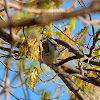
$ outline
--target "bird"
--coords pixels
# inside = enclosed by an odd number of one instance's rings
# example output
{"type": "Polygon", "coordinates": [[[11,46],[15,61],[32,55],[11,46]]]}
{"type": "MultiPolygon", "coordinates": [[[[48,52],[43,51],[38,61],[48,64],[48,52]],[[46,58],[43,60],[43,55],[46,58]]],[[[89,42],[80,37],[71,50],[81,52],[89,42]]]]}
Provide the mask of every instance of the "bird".
{"type": "Polygon", "coordinates": [[[57,42],[51,38],[47,38],[46,40],[42,42],[43,51],[42,52],[42,58],[43,62],[48,63],[56,63],[57,60],[60,54],[60,52],[57,42]]]}

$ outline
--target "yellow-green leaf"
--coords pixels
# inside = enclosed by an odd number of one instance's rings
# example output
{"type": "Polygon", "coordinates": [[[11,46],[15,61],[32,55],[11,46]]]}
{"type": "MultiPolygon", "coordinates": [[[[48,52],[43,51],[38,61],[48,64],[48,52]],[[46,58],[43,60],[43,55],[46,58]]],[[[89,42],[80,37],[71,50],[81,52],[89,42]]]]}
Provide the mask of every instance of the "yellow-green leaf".
{"type": "Polygon", "coordinates": [[[65,25],[70,25],[70,31],[73,31],[75,28],[75,21],[76,23],[75,18],[71,18],[71,19],[72,20],[65,25]]]}

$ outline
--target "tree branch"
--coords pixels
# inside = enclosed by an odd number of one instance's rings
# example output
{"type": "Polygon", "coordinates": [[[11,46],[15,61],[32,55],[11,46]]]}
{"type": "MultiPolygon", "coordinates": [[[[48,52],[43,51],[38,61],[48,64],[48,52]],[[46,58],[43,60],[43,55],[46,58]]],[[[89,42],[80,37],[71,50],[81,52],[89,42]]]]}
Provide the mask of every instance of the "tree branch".
{"type": "Polygon", "coordinates": [[[0,38],[4,40],[6,42],[11,43],[12,41],[11,37],[8,33],[1,29],[0,30],[0,38]]]}
{"type": "MultiPolygon", "coordinates": [[[[9,91],[10,94],[18,100],[20,100],[20,98],[19,98],[13,94],[9,91]]],[[[5,89],[5,87],[0,84],[1,87],[5,89]]]]}
{"type": "Polygon", "coordinates": [[[69,61],[77,59],[77,56],[74,56],[66,58],[55,64],[57,66],[59,66],[69,61]]]}
{"type": "MultiPolygon", "coordinates": [[[[4,47],[0,46],[0,48],[1,50],[10,52],[11,49],[9,48],[4,47]]],[[[13,53],[18,53],[18,51],[17,50],[13,50],[13,53]]]]}
{"type": "MultiPolygon", "coordinates": [[[[74,53],[76,56],[70,57],[63,60],[56,65],[58,66],[67,62],[71,60],[72,60],[84,57],[84,55],[80,53],[74,48],[69,44],[59,39],[54,39],[57,43],[64,46],[69,49],[69,51],[74,53]]],[[[0,30],[0,38],[1,38],[5,41],[9,43],[11,43],[12,42],[11,37],[10,35],[1,29],[0,30]]],[[[96,60],[91,60],[90,59],[89,64],[100,66],[100,62],[96,60]]],[[[83,61],[87,63],[88,60],[83,61]]],[[[22,44],[21,43],[20,41],[18,45],[22,44]]],[[[1,49],[3,49],[2,46],[1,49]]],[[[4,50],[5,50],[5,49],[4,48],[4,50]]],[[[8,49],[8,51],[9,51],[9,50],[8,49]]]]}
{"type": "Polygon", "coordinates": [[[84,96],[83,98],[82,94],[79,93],[79,91],[77,91],[71,82],[61,74],[58,74],[58,75],[66,85],[75,95],[79,100],[84,100],[84,96]]]}
{"type": "MultiPolygon", "coordinates": [[[[62,64],[66,62],[67,62],[72,59],[72,60],[75,59],[84,58],[86,56],[86,60],[82,61],[87,63],[88,61],[88,55],[85,55],[81,54],[78,50],[71,46],[70,44],[63,41],[59,39],[54,39],[57,43],[66,47],[67,49],[68,47],[68,50],[76,55],[76,58],[75,56],[73,57],[64,59],[64,62],[62,59],[61,64],[62,64]]],[[[100,66],[100,61],[95,60],[91,60],[90,59],[89,64],[100,66]]],[[[57,64],[60,65],[60,62],[57,64]]]]}
{"type": "Polygon", "coordinates": [[[18,20],[15,21],[15,20],[8,21],[1,24],[0,27],[0,28],[4,28],[15,27],[28,26],[40,24],[45,25],[50,23],[51,22],[60,20],[65,19],[67,19],[71,17],[83,16],[83,15],[92,13],[93,12],[99,11],[100,10],[99,3],[100,5],[100,1],[96,0],[98,1],[94,1],[89,7],[74,11],[68,12],[63,12],[65,13],[61,12],[60,14],[54,13],[54,15],[48,16],[47,15],[45,16],[33,17],[33,18],[18,20]]]}
{"type": "Polygon", "coordinates": [[[68,43],[62,40],[58,39],[54,39],[57,43],[66,47],[67,49],[68,47],[69,52],[71,52],[75,54],[76,56],[80,58],[80,57],[84,57],[84,55],[79,52],[73,47],[68,43]]]}
{"type": "MultiPolygon", "coordinates": [[[[84,74],[84,76],[82,75],[80,75],[80,70],[79,70],[76,68],[71,66],[65,65],[64,65],[57,67],[54,65],[53,64],[53,69],[54,71],[56,67],[58,72],[58,73],[62,73],[64,76],[63,77],[67,75],[67,74],[71,74],[79,78],[80,78],[80,79],[92,84],[100,87],[100,79],[97,77],[92,77],[87,74],[84,74]]],[[[52,68],[51,64],[50,66],[49,64],[50,68],[52,68]]]]}
{"type": "Polygon", "coordinates": [[[51,68],[57,73],[58,73],[58,75],[66,85],[75,95],[79,100],[84,100],[84,96],[83,98],[82,94],[79,93],[79,91],[77,91],[73,85],[69,80],[69,79],[66,78],[63,74],[59,73],[59,70],[54,69],[57,67],[51,64],[46,64],[51,68]]]}
{"type": "Polygon", "coordinates": [[[100,87],[100,79],[96,77],[87,76],[83,76],[79,74],[73,74],[75,77],[80,78],[80,79],[92,84],[100,87]]]}
{"type": "Polygon", "coordinates": [[[85,24],[89,24],[93,25],[94,24],[98,24],[96,23],[100,24],[100,19],[94,20],[90,20],[90,21],[78,16],[77,18],[83,23],[85,24]]]}
{"type": "Polygon", "coordinates": [[[98,72],[100,73],[100,70],[93,69],[83,68],[83,70],[91,71],[98,72]]]}
{"type": "Polygon", "coordinates": [[[98,37],[100,33],[100,28],[95,34],[95,36],[94,36],[92,45],[90,49],[90,54],[89,52],[90,58],[93,54],[93,51],[95,47],[97,40],[98,42],[98,37]]]}
{"type": "MultiPolygon", "coordinates": [[[[26,7],[18,3],[14,2],[8,2],[8,6],[11,8],[13,8],[17,10],[26,12],[31,13],[38,14],[42,15],[40,14],[48,14],[57,13],[58,14],[68,12],[72,10],[72,8],[76,7],[73,5],[76,3],[72,3],[74,4],[70,7],[66,9],[37,9],[26,7]]],[[[4,5],[4,2],[0,1],[0,4],[4,5]]]]}

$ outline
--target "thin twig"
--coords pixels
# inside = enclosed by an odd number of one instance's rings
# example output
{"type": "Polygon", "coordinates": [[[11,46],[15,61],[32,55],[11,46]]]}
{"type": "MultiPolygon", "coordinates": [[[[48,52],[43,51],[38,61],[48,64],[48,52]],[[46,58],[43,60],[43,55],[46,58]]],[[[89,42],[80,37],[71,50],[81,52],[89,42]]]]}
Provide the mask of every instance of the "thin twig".
{"type": "MultiPolygon", "coordinates": [[[[20,70],[20,78],[21,82],[23,82],[23,78],[22,74],[24,66],[24,62],[25,61],[21,60],[21,63],[20,67],[21,65],[20,70]]],[[[22,85],[23,89],[25,98],[29,99],[28,98],[28,96],[25,85],[23,83],[22,85]]]]}
{"type": "MultiPolygon", "coordinates": [[[[77,0],[80,5],[82,8],[86,8],[85,4],[83,0],[81,0],[81,2],[79,0],[77,0]],[[81,3],[82,2],[82,4],[81,3]],[[83,5],[82,4],[83,4],[83,5]]],[[[94,36],[94,28],[93,25],[90,23],[91,24],[92,30],[94,36]]],[[[89,15],[90,22],[92,21],[91,15],[90,14],[88,14],[89,15]]],[[[91,38],[89,39],[88,46],[87,47],[89,47],[89,43],[90,43],[91,39],[93,36],[91,36],[91,38]]],[[[81,20],[82,20],[82,19],[81,20]]],[[[85,21],[86,22],[86,21],[85,21]]]]}
{"type": "MultiPolygon", "coordinates": [[[[43,82],[47,82],[52,80],[53,82],[59,85],[61,85],[65,86],[65,84],[59,83],[54,81],[54,79],[56,76],[56,75],[51,78],[50,76],[46,74],[46,72],[42,69],[41,64],[40,62],[40,68],[43,73],[49,78],[49,80],[45,80],[45,81],[42,80],[43,82]]],[[[40,80],[41,80],[41,79],[40,78],[40,80]]]]}
{"type": "MultiPolygon", "coordinates": [[[[8,91],[10,94],[18,100],[20,100],[20,99],[9,91],[8,91]]],[[[5,87],[0,84],[1,87],[4,88],[5,88],[5,87]]]]}
{"type": "Polygon", "coordinates": [[[83,22],[81,23],[87,24],[91,24],[92,25],[96,24],[100,24],[100,19],[94,20],[90,20],[90,21],[83,18],[79,16],[77,18],[81,21],[83,22]]]}
{"type": "Polygon", "coordinates": [[[90,49],[89,55],[91,56],[89,57],[93,56],[93,52],[95,47],[98,40],[98,37],[100,33],[100,28],[95,34],[95,36],[94,36],[92,45],[90,49]]]}
{"type": "MultiPolygon", "coordinates": [[[[10,52],[10,48],[5,48],[7,47],[0,46],[0,48],[1,50],[10,52]]],[[[18,51],[17,50],[13,50],[13,53],[18,53],[18,51]]]]}
{"type": "MultiPolygon", "coordinates": [[[[30,99],[30,94],[29,94],[27,83],[25,82],[24,86],[25,85],[25,88],[27,93],[27,98],[30,99]]],[[[24,62],[23,62],[23,70],[25,72],[25,66],[24,66],[24,62]]],[[[27,81],[25,80],[25,81],[27,81]]]]}
{"type": "Polygon", "coordinates": [[[94,49],[94,51],[100,50],[100,46],[99,48],[94,49]]]}
{"type": "MultiPolygon", "coordinates": [[[[92,32],[93,34],[90,39],[88,43],[88,47],[91,40],[94,35],[94,28],[92,23],[90,23],[92,28],[92,32]]],[[[89,13],[89,18],[91,22],[92,20],[91,15],[89,13]]],[[[83,0],[81,0],[85,8],[86,8],[85,4],[84,4],[83,0]]]]}
{"type": "Polygon", "coordinates": [[[100,70],[93,69],[83,68],[83,70],[92,71],[100,73],[100,70]]]}
{"type": "Polygon", "coordinates": [[[78,87],[87,97],[91,98],[89,95],[85,93],[83,89],[76,84],[74,82],[74,81],[69,78],[70,81],[78,87]]]}
{"type": "MultiPolygon", "coordinates": [[[[68,48],[68,50],[76,55],[77,59],[80,58],[84,57],[85,56],[90,57],[88,55],[84,55],[82,54],[68,43],[65,42],[59,39],[54,39],[57,43],[67,48],[68,48]]],[[[100,61],[94,60],[90,60],[89,63],[90,64],[98,66],[100,66],[100,61]]],[[[87,63],[89,61],[87,60],[83,61],[87,63]]]]}
{"type": "MultiPolygon", "coordinates": [[[[8,85],[12,88],[19,88],[20,87],[26,82],[27,78],[26,78],[24,82],[21,82],[23,83],[18,86],[18,83],[17,86],[8,85]]],[[[6,82],[4,80],[0,78],[0,80],[4,83],[6,82]]]]}
{"type": "Polygon", "coordinates": [[[8,67],[0,60],[1,63],[9,70],[13,72],[19,72],[17,71],[13,70],[8,67]]]}
{"type": "MultiPolygon", "coordinates": [[[[8,100],[9,100],[9,84],[8,86],[9,80],[7,79],[9,79],[8,75],[9,71],[8,69],[9,65],[7,64],[9,64],[11,59],[10,59],[12,51],[13,43],[12,41],[11,44],[11,49],[9,53],[9,56],[6,62],[6,68],[7,66],[6,72],[6,76],[5,81],[6,79],[5,84],[5,99],[8,100]]],[[[11,19],[9,11],[9,7],[7,1],[8,0],[4,0],[5,9],[7,17],[10,23],[11,19]]],[[[10,32],[11,40],[13,40],[12,27],[10,27],[10,32]]]]}
{"type": "MultiPolygon", "coordinates": [[[[93,36],[94,34],[94,28],[92,24],[91,23],[92,28],[93,36]]],[[[85,8],[86,8],[85,4],[83,0],[81,0],[85,8]]],[[[89,14],[90,21],[92,21],[91,15],[89,14]]]]}
{"type": "MultiPolygon", "coordinates": [[[[63,34],[72,41],[78,45],[81,45],[80,43],[77,42],[71,38],[66,34],[59,28],[53,24],[53,26],[61,32],[63,33],[61,34],[63,34]]],[[[88,49],[90,49],[86,47],[88,46],[86,46],[82,45],[82,46],[86,48],[88,49]]]]}

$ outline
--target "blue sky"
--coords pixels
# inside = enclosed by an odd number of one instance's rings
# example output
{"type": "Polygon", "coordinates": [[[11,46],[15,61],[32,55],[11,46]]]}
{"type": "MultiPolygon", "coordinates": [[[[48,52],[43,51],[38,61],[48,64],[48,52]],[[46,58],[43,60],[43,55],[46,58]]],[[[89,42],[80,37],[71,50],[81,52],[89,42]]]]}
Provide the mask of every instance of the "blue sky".
{"type": "MultiPolygon", "coordinates": [[[[43,87],[46,91],[51,92],[51,100],[53,98],[55,90],[56,84],[55,83],[51,84],[50,82],[48,83],[49,82],[45,83],[39,82],[37,86],[37,88],[36,86],[33,93],[32,90],[28,88],[29,94],[30,99],[33,100],[40,100],[41,96],[41,94],[37,94],[36,91],[40,89],[43,89],[43,87]]],[[[23,88],[21,87],[19,88],[17,88],[12,91],[13,94],[19,98],[26,98],[24,97],[23,88]]],[[[60,100],[68,100],[69,98],[69,93],[65,93],[62,97],[63,90],[65,90],[68,88],[65,86],[63,87],[62,87],[59,93],[60,100]]],[[[81,30],[84,26],[82,23],[83,22],[81,22],[76,19],[75,30],[74,28],[73,34],[74,34],[81,30]]],[[[0,65],[0,77],[1,79],[4,75],[4,69],[3,71],[4,67],[4,65],[3,67],[1,63],[0,65]]],[[[69,2],[65,2],[61,8],[65,8],[70,7],[70,5],[73,3],[69,2]]],[[[94,13],[96,14],[92,14],[92,19],[97,19],[98,17],[98,13],[94,13]]],[[[11,69],[14,69],[15,70],[16,65],[15,61],[13,62],[12,63],[11,69]]],[[[15,73],[14,72],[10,72],[9,77],[12,78],[13,77],[15,73]]],[[[14,97],[10,95],[10,100],[16,100],[14,97]]],[[[55,25],[58,26],[58,24],[61,24],[61,22],[54,22],[55,25]]],[[[18,81],[14,81],[14,83],[12,85],[14,86],[18,81]]],[[[91,33],[92,32],[90,27],[89,29],[89,33],[91,33]]],[[[32,62],[27,62],[27,64],[29,64],[33,62],[31,61],[32,62]]],[[[60,80],[59,78],[59,82],[64,83],[60,80]]],[[[77,8],[82,8],[80,6],[77,8]]],[[[96,27],[95,30],[96,31],[97,31],[96,27]]],[[[2,99],[2,100],[6,100],[4,99],[6,98],[2,99]]],[[[89,5],[89,3],[86,4],[89,5]]],[[[55,29],[56,28],[52,29],[55,30],[55,29]]],[[[0,60],[4,60],[2,59],[0,59],[0,60]]],[[[88,37],[87,40],[88,42],[88,37]]],[[[56,100],[55,98],[54,100],[56,100]]],[[[67,23],[67,20],[66,21],[67,23]]]]}

